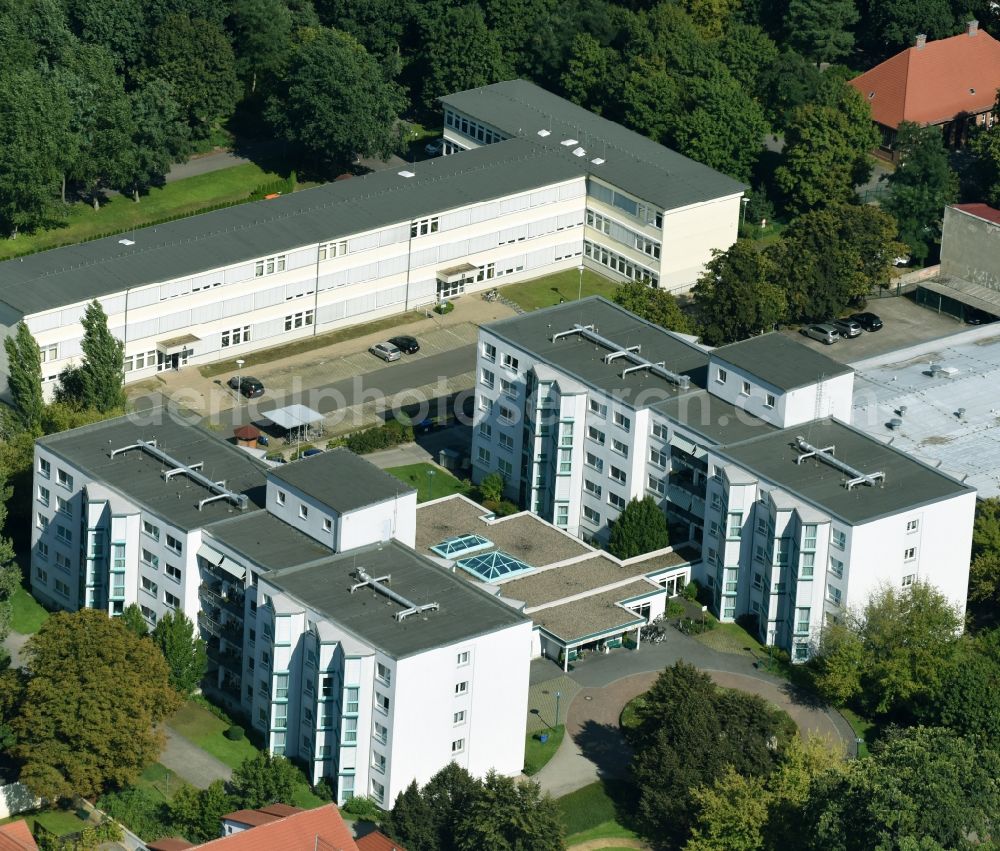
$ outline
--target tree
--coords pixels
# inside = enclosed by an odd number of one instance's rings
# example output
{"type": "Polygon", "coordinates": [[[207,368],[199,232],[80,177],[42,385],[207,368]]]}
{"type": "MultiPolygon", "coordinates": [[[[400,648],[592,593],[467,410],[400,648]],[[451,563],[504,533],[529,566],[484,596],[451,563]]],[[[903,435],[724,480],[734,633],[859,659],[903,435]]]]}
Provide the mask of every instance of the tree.
{"type": "Polygon", "coordinates": [[[120,183],[116,188],[131,195],[137,203],[140,193],[148,191],[151,187],[161,185],[172,163],[183,160],[188,147],[190,131],[176,101],[170,83],[155,77],[146,77],[129,95],[129,108],[134,119],[132,139],[125,153],[120,183]]]}
{"type": "Polygon", "coordinates": [[[75,794],[93,796],[109,785],[119,787],[135,782],[144,768],[158,757],[164,737],[153,728],[180,705],[179,698],[170,686],[167,665],[152,643],[138,638],[117,619],[111,619],[102,611],[83,609],[74,613],[61,612],[50,617],[24,647],[29,678],[22,709],[13,726],[19,742],[12,752],[25,763],[20,778],[36,795],[54,800],[75,794]]]}
{"type": "Polygon", "coordinates": [[[436,851],[440,847],[436,831],[432,822],[431,811],[415,779],[405,790],[398,795],[392,809],[382,826],[384,831],[397,840],[416,851],[436,851]]]}
{"type": "Polygon", "coordinates": [[[715,346],[736,341],[771,330],[786,317],[787,303],[784,291],[774,282],[777,277],[777,270],[769,255],[758,250],[750,240],[740,239],[725,252],[715,252],[704,273],[692,289],[693,302],[700,334],[707,344],[715,346]]]}
{"type": "Polygon", "coordinates": [[[700,786],[691,791],[691,801],[697,814],[691,832],[691,837],[684,846],[684,851],[714,851],[723,847],[729,851],[757,851],[764,848],[764,831],[770,800],[762,777],[742,777],[731,766],[727,766],[722,775],[709,786],[700,786]]]}
{"type": "Polygon", "coordinates": [[[799,53],[790,49],[785,49],[767,66],[761,70],[760,85],[760,94],[767,117],[774,126],[783,128],[789,125],[793,109],[815,100],[821,81],[821,74],[815,64],[809,62],[799,53]]]}
{"type": "Polygon", "coordinates": [[[890,191],[881,204],[898,221],[900,237],[909,247],[911,256],[923,263],[931,252],[932,246],[940,241],[944,207],[954,202],[958,195],[958,177],[949,164],[948,153],[943,143],[940,128],[932,126],[924,127],[908,122],[899,124],[895,147],[900,159],[894,172],[886,180],[890,191]]]}
{"type": "Polygon", "coordinates": [[[669,543],[669,532],[665,516],[655,500],[648,495],[640,499],[632,498],[616,520],[612,523],[609,542],[609,552],[621,559],[630,558],[667,547],[669,543]]]}
{"type": "Polygon", "coordinates": [[[614,302],[644,319],[666,329],[689,334],[691,330],[689,321],[681,310],[676,298],[669,292],[650,285],[644,281],[627,281],[616,286],[613,296],[614,302]]]}
{"type": "Polygon", "coordinates": [[[726,24],[724,34],[717,49],[719,59],[742,88],[752,97],[761,99],[761,83],[767,71],[778,60],[779,50],[774,41],[758,26],[731,20],[726,24]]]}
{"type": "Polygon", "coordinates": [[[813,783],[799,832],[810,848],[817,849],[915,849],[960,849],[980,847],[981,838],[991,835],[1000,798],[996,777],[1000,769],[1000,758],[992,749],[976,747],[973,743],[946,729],[920,727],[898,731],[877,745],[872,756],[850,762],[842,773],[825,775],[813,783]]]}
{"type": "Polygon", "coordinates": [[[566,21],[567,14],[556,0],[484,0],[483,5],[487,26],[496,38],[502,55],[515,75],[542,80],[561,69],[568,46],[567,42],[573,35],[575,22],[566,21]]]}
{"type": "MultiPolygon", "coordinates": [[[[12,598],[21,586],[22,577],[21,570],[16,560],[13,542],[9,537],[0,534],[0,646],[9,633],[12,610],[12,598]]],[[[8,509],[7,505],[13,490],[8,484],[6,471],[0,466],[0,532],[6,528],[8,509]]]]}
{"type": "Polygon", "coordinates": [[[496,36],[488,27],[481,7],[473,2],[450,7],[441,6],[441,11],[427,17],[422,24],[423,49],[421,63],[423,69],[422,102],[427,108],[434,108],[437,97],[448,93],[460,91],[494,83],[510,76],[510,70],[496,36]]]}
{"type": "Polygon", "coordinates": [[[459,823],[483,792],[483,784],[454,762],[450,762],[431,778],[422,790],[417,790],[415,782],[399,795],[387,821],[386,828],[393,837],[415,851],[456,851],[459,823]]]}
{"type": "Polygon", "coordinates": [[[240,91],[240,86],[236,74],[234,53],[228,39],[218,23],[182,14],[171,14],[153,31],[149,65],[151,75],[162,78],[171,85],[174,97],[195,138],[206,138],[214,127],[233,113],[240,91]]]}
{"type": "Polygon", "coordinates": [[[71,0],[67,3],[68,23],[84,43],[102,46],[115,58],[119,70],[131,70],[138,66],[148,44],[149,33],[145,5],[141,0],[71,0]]]}
{"type": "Polygon", "coordinates": [[[244,760],[242,764],[234,770],[230,784],[230,791],[238,808],[255,809],[275,803],[291,804],[299,774],[292,763],[283,756],[263,752],[244,760]]]}
{"type": "Polygon", "coordinates": [[[125,628],[138,637],[146,637],[149,633],[148,626],[146,620],[139,607],[138,604],[132,603],[125,607],[120,619],[125,628]]]}
{"type": "Polygon", "coordinates": [[[171,685],[184,697],[192,693],[205,674],[207,663],[205,643],[198,635],[192,622],[181,610],[165,614],[158,622],[152,633],[152,639],[160,649],[169,667],[171,685]]]}
{"type": "Polygon", "coordinates": [[[8,378],[14,413],[21,429],[35,436],[41,435],[41,424],[44,402],[41,384],[42,380],[40,351],[38,345],[24,321],[18,323],[15,334],[4,338],[4,346],[7,358],[8,378]]]}
{"type": "Polygon", "coordinates": [[[830,62],[848,54],[854,46],[854,37],[851,28],[860,19],[854,0],[789,0],[787,19],[788,42],[794,47],[817,63],[830,62]]]}
{"type": "MultiPolygon", "coordinates": [[[[624,68],[619,54],[612,48],[604,46],[591,33],[579,32],[574,37],[560,82],[568,99],[600,115],[607,111],[609,93],[622,90],[624,83],[619,81],[624,77],[624,68]]],[[[642,79],[641,73],[637,79],[642,79]]]]}
{"type": "Polygon", "coordinates": [[[401,50],[407,48],[407,28],[417,29],[414,25],[421,9],[410,0],[315,0],[315,7],[320,23],[348,33],[364,46],[367,51],[381,61],[389,62],[394,69],[399,60],[398,56],[401,50]]]}
{"type": "Polygon", "coordinates": [[[455,844],[457,851],[479,851],[486,848],[497,851],[520,851],[525,848],[534,851],[564,851],[564,830],[558,806],[548,794],[543,794],[539,785],[532,781],[517,781],[490,771],[486,777],[480,794],[472,800],[468,808],[461,816],[456,829],[455,844]]]}
{"type": "Polygon", "coordinates": [[[288,72],[279,93],[268,100],[267,115],[280,134],[297,148],[310,166],[320,174],[334,175],[359,157],[376,156],[385,159],[399,148],[401,141],[398,117],[404,105],[400,87],[385,76],[377,61],[350,35],[335,30],[319,28],[305,32],[302,43],[290,59],[288,72]]]}
{"type": "Polygon", "coordinates": [[[924,34],[931,40],[947,37],[955,33],[956,19],[948,0],[879,0],[868,4],[868,13],[864,28],[870,35],[870,39],[879,51],[890,55],[913,45],[916,34],[924,34]]]}
{"type": "Polygon", "coordinates": [[[177,790],[170,804],[171,821],[189,841],[207,842],[218,837],[221,817],[234,808],[233,800],[227,792],[223,781],[215,780],[206,789],[200,790],[186,783],[177,790]]]}
{"type": "Polygon", "coordinates": [[[236,55],[235,68],[247,95],[254,96],[260,86],[266,91],[270,91],[282,76],[287,58],[292,52],[292,15],[285,0],[236,0],[227,24],[233,36],[233,44],[236,55]]]}
{"type": "Polygon", "coordinates": [[[502,475],[497,472],[493,472],[484,477],[479,486],[479,492],[481,497],[484,501],[498,503],[503,499],[503,494],[505,483],[502,475]]]}
{"type": "Polygon", "coordinates": [[[975,646],[969,646],[972,642],[963,642],[958,653],[949,661],[941,677],[940,689],[931,702],[929,714],[934,721],[953,730],[960,735],[972,738],[980,738],[983,742],[994,743],[1000,738],[1000,691],[996,687],[1000,679],[1000,662],[975,646]]]}
{"type": "Polygon", "coordinates": [[[979,128],[971,136],[969,149],[975,155],[979,189],[982,200],[996,207],[1000,207],[1000,134],[991,131],[996,130],[996,122],[1000,120],[1000,96],[992,111],[994,125],[991,129],[979,128]]]}
{"type": "Polygon", "coordinates": [[[87,307],[81,320],[84,331],[82,342],[83,362],[79,369],[79,376],[81,397],[79,401],[83,407],[93,408],[104,414],[124,408],[125,403],[123,354],[124,344],[110,333],[107,323],[107,316],[96,298],[87,307]]]}
{"type": "Polygon", "coordinates": [[[787,197],[790,209],[801,213],[826,204],[854,201],[854,187],[867,180],[871,172],[871,158],[869,153],[879,143],[879,135],[870,118],[870,109],[859,93],[843,94],[839,103],[825,105],[807,104],[794,108],[789,115],[782,164],[775,170],[775,183],[787,197]]]}

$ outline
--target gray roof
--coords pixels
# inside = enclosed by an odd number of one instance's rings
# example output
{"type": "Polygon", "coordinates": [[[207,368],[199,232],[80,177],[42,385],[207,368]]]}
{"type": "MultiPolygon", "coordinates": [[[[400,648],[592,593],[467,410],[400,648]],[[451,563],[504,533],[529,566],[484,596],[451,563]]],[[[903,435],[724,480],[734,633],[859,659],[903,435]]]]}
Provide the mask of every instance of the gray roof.
{"type": "Polygon", "coordinates": [[[708,444],[731,443],[748,439],[775,430],[775,426],[732,404],[704,390],[699,390],[651,406],[652,410],[664,415],[705,438],[708,444]]]}
{"type": "Polygon", "coordinates": [[[405,493],[414,492],[413,488],[396,477],[384,472],[346,448],[335,448],[318,455],[297,460],[270,470],[270,477],[306,493],[341,514],[391,499],[405,493]]]}
{"type": "Polygon", "coordinates": [[[517,79],[441,97],[441,102],[493,126],[511,136],[532,138],[551,148],[567,153],[570,149],[560,143],[574,138],[586,151],[586,157],[576,158],[593,176],[668,210],[740,193],[746,187],[737,181],[531,83],[517,79]],[[550,130],[548,137],[538,137],[538,130],[550,130]],[[592,164],[592,158],[605,159],[603,164],[592,164]]]}
{"type": "Polygon", "coordinates": [[[104,296],[130,288],[171,280],[319,242],[331,240],[570,179],[582,175],[581,166],[570,157],[528,140],[511,141],[407,166],[416,176],[404,179],[392,168],[264,201],[249,203],[130,232],[134,246],[119,245],[117,236],[33,254],[0,263],[0,300],[26,315],[104,296]]]}
{"type": "Polygon", "coordinates": [[[853,371],[850,367],[833,359],[778,332],[770,332],[712,350],[712,357],[748,372],[781,391],[788,391],[853,371]]]}
{"type": "Polygon", "coordinates": [[[174,476],[168,482],[163,479],[164,464],[139,448],[110,458],[110,451],[134,444],[137,440],[156,441],[159,448],[183,464],[204,463],[201,472],[214,481],[224,480],[230,490],[247,495],[251,509],[263,507],[265,498],[265,466],[248,453],[195,426],[174,419],[166,409],[159,408],[135,418],[126,416],[100,422],[41,438],[39,444],[83,471],[91,478],[111,488],[180,529],[188,531],[224,518],[240,516],[241,510],[227,501],[219,500],[198,509],[198,501],[213,494],[208,489],[183,475],[174,476]]]}
{"type": "Polygon", "coordinates": [[[709,355],[698,346],[680,338],[599,296],[593,296],[580,301],[570,302],[484,325],[486,330],[535,355],[539,360],[553,365],[582,383],[620,399],[634,408],[644,408],[686,392],[666,379],[645,371],[634,372],[622,378],[624,359],[607,364],[603,359],[609,350],[575,335],[552,341],[553,334],[571,329],[577,324],[594,325],[597,333],[623,347],[640,345],[640,355],[654,362],[663,362],[667,369],[690,376],[692,387],[705,387],[709,355]]]}
{"type": "Polygon", "coordinates": [[[620,606],[621,602],[631,598],[662,593],[662,589],[645,579],[639,579],[613,589],[570,602],[534,611],[531,616],[535,624],[557,637],[567,645],[609,632],[621,631],[645,624],[645,618],[620,606]]]}
{"type": "Polygon", "coordinates": [[[824,419],[778,431],[717,450],[725,457],[804,500],[853,525],[859,525],[890,514],[966,493],[974,493],[974,489],[843,423],[832,419],[824,419]],[[835,457],[863,473],[884,472],[885,478],[882,485],[859,485],[850,490],[845,487],[846,474],[814,457],[798,465],[795,460],[800,454],[795,445],[795,436],[802,436],[812,445],[821,448],[835,446],[835,457]]]}
{"type": "Polygon", "coordinates": [[[303,603],[326,615],[363,640],[393,657],[402,658],[434,648],[446,646],[530,620],[498,599],[394,540],[382,545],[373,545],[335,556],[323,562],[270,575],[266,579],[303,603]],[[353,573],[360,568],[374,576],[390,576],[391,589],[416,604],[438,603],[440,609],[412,615],[400,622],[393,616],[405,607],[368,588],[351,593],[351,585],[358,583],[353,573]]]}
{"type": "Polygon", "coordinates": [[[204,530],[208,535],[245,556],[266,571],[283,569],[329,557],[333,551],[308,535],[298,530],[266,511],[257,511],[211,524],[204,530]]]}

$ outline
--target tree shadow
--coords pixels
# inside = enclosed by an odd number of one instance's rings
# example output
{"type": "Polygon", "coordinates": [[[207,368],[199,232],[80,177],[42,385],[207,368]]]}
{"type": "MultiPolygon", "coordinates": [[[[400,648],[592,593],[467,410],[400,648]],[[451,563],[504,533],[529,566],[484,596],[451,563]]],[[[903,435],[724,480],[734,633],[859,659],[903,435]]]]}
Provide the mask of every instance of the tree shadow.
{"type": "Polygon", "coordinates": [[[631,750],[618,726],[599,723],[589,719],[573,737],[583,756],[597,767],[598,775],[601,779],[623,779],[629,777],[629,764],[631,757],[631,750]]]}

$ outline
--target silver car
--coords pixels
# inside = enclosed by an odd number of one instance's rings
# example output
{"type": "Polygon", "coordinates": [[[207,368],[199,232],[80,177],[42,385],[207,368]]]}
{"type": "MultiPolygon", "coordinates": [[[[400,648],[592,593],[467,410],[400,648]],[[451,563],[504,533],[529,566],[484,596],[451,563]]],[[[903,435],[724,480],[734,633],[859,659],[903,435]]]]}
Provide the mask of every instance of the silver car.
{"type": "Polygon", "coordinates": [[[854,338],[861,335],[863,332],[862,326],[855,320],[851,318],[839,318],[831,320],[829,324],[836,329],[838,333],[841,337],[854,338]]]}
{"type": "Polygon", "coordinates": [[[387,362],[391,362],[401,359],[401,350],[393,344],[386,341],[374,345],[370,347],[369,352],[387,362]]]}
{"type": "Polygon", "coordinates": [[[807,326],[800,331],[805,335],[828,345],[832,345],[838,340],[840,336],[837,330],[833,325],[825,323],[820,323],[807,326]]]}

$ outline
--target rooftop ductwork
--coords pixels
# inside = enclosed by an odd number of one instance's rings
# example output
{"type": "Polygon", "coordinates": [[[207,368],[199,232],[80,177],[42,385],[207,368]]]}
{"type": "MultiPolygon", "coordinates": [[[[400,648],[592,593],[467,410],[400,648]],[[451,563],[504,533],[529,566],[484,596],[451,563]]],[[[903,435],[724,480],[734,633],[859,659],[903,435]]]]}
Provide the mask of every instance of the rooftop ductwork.
{"type": "Polygon", "coordinates": [[[647,370],[676,385],[681,389],[689,389],[691,379],[686,375],[676,373],[666,368],[663,362],[653,362],[639,354],[640,346],[631,346],[623,347],[613,341],[599,335],[592,325],[582,325],[576,324],[572,329],[554,334],[552,338],[552,343],[569,336],[576,335],[612,350],[604,358],[605,363],[611,363],[620,358],[626,358],[632,365],[620,373],[623,378],[633,372],[647,370]]]}
{"type": "Polygon", "coordinates": [[[796,459],[796,463],[800,464],[809,457],[815,457],[832,467],[844,473],[850,477],[845,484],[848,490],[859,484],[874,486],[877,482],[884,482],[885,476],[884,472],[865,473],[834,457],[835,445],[821,449],[811,445],[803,437],[799,436],[795,439],[797,446],[801,453],[796,459]]]}
{"type": "Polygon", "coordinates": [[[391,574],[376,578],[371,576],[362,569],[357,569],[354,575],[359,581],[351,587],[351,594],[364,587],[370,587],[377,593],[405,607],[402,611],[396,612],[394,616],[397,621],[402,621],[408,616],[430,610],[438,610],[440,605],[436,602],[422,605],[416,604],[400,594],[389,588],[387,583],[391,581],[391,574]]]}

